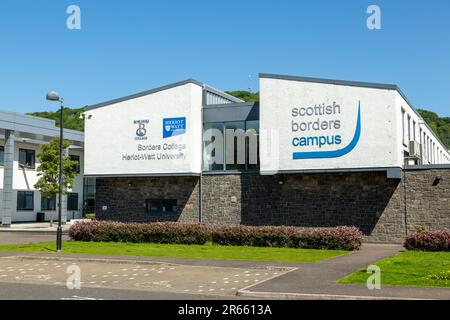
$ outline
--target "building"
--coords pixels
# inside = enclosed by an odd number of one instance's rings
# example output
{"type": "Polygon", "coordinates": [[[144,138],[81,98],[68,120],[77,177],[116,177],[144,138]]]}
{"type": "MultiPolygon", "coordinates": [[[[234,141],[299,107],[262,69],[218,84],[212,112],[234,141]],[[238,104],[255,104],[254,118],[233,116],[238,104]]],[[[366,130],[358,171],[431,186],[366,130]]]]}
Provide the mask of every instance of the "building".
{"type": "MultiPolygon", "coordinates": [[[[0,111],[0,210],[1,222],[3,226],[9,226],[13,223],[20,222],[35,222],[38,218],[38,213],[43,213],[44,220],[48,221],[52,218],[57,221],[56,209],[58,204],[56,199],[49,199],[42,197],[34,187],[39,178],[36,170],[40,164],[37,158],[42,145],[48,143],[51,138],[59,135],[59,129],[55,125],[55,121],[11,112],[0,111]]],[[[83,201],[84,133],[72,130],[64,130],[64,137],[73,143],[68,151],[73,160],[79,161],[79,173],[76,177],[74,185],[63,198],[62,213],[62,221],[64,222],[68,219],[78,218],[82,216],[83,201]]]]}
{"type": "Polygon", "coordinates": [[[246,103],[198,81],[188,80],[88,107],[85,114],[85,176],[96,180],[95,211],[98,219],[141,222],[163,221],[198,222],[218,224],[282,225],[309,227],[354,225],[360,228],[370,241],[387,242],[402,241],[405,235],[419,227],[450,227],[450,154],[397,86],[392,85],[265,74],[260,74],[260,103],[246,103]]]}

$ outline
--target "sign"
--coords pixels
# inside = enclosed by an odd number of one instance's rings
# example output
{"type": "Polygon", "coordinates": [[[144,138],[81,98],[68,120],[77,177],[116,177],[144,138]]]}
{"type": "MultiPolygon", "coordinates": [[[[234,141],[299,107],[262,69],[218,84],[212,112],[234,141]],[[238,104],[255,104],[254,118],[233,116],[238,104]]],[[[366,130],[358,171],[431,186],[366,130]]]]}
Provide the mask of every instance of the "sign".
{"type": "Polygon", "coordinates": [[[186,117],[181,117],[179,118],[171,118],[163,119],[163,138],[169,138],[174,136],[181,135],[186,133],[186,117]]]}
{"type": "Polygon", "coordinates": [[[261,174],[272,174],[285,171],[293,172],[297,171],[401,167],[401,155],[395,143],[398,135],[395,119],[401,108],[396,106],[396,91],[352,85],[298,80],[290,78],[275,77],[263,77],[260,81],[260,94],[261,174]]]}
{"type": "Polygon", "coordinates": [[[199,174],[201,167],[201,143],[202,121],[201,113],[202,103],[202,87],[195,84],[190,83],[145,95],[88,111],[91,117],[86,120],[85,141],[85,153],[86,157],[85,170],[85,175],[154,175],[199,174]]]}

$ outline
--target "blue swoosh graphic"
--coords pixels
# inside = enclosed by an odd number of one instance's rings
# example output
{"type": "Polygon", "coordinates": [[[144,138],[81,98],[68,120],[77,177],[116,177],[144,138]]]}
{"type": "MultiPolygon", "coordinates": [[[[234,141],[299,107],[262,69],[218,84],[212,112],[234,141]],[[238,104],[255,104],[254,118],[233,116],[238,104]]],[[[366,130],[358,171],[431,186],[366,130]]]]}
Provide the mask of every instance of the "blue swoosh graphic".
{"type": "Polygon", "coordinates": [[[353,138],[349,145],[341,149],[333,151],[306,152],[297,152],[293,153],[293,160],[307,159],[330,158],[335,158],[343,156],[349,153],[355,148],[359,141],[361,134],[361,105],[359,100],[357,124],[354,137],[353,138]]]}

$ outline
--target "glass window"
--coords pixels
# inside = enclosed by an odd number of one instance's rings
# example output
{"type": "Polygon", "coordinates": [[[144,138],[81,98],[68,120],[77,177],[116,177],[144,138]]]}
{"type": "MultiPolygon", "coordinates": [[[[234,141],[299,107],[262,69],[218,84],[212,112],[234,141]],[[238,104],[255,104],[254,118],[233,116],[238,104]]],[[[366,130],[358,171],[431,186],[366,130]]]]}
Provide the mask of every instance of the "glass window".
{"type": "Polygon", "coordinates": [[[19,149],[19,165],[25,167],[25,168],[34,169],[35,167],[35,150],[21,149],[19,149]]]}
{"type": "Polygon", "coordinates": [[[416,123],[417,122],[413,121],[413,125],[412,140],[414,140],[415,142],[416,138],[416,123]]]}
{"type": "Polygon", "coordinates": [[[408,142],[408,145],[411,140],[411,118],[408,114],[408,139],[407,144],[408,142]]]}
{"type": "Polygon", "coordinates": [[[208,123],[204,124],[204,128],[203,132],[204,136],[204,148],[203,163],[203,167],[205,171],[220,171],[224,170],[224,129],[223,123],[208,123]],[[214,163],[209,163],[213,161],[214,158],[214,163]]]}
{"type": "Polygon", "coordinates": [[[67,210],[77,211],[78,209],[78,193],[68,193],[67,198],[67,210]]]}
{"type": "Polygon", "coordinates": [[[0,146],[0,165],[4,165],[4,146],[0,146]]]}
{"type": "Polygon", "coordinates": [[[403,144],[406,145],[406,141],[405,128],[405,110],[403,109],[401,109],[402,117],[402,134],[403,144]]]}
{"type": "Polygon", "coordinates": [[[33,211],[34,209],[34,192],[30,191],[18,191],[17,196],[17,210],[20,211],[33,211]]]}
{"type": "Polygon", "coordinates": [[[75,165],[75,171],[76,173],[80,173],[80,156],[74,155],[70,155],[70,159],[73,161],[77,162],[77,165],[75,165]]]}
{"type": "Polygon", "coordinates": [[[246,130],[247,134],[246,141],[246,148],[247,170],[258,170],[260,161],[259,156],[259,123],[258,119],[253,121],[246,121],[246,130]]]}
{"type": "Polygon", "coordinates": [[[245,121],[240,121],[238,122],[225,122],[225,148],[226,170],[246,170],[246,150],[245,121]]]}
{"type": "Polygon", "coordinates": [[[151,199],[146,201],[146,212],[149,213],[175,213],[177,210],[177,200],[171,199],[151,199]]]}
{"type": "Polygon", "coordinates": [[[56,196],[55,196],[52,198],[51,199],[44,196],[41,196],[41,210],[44,211],[52,211],[56,210],[56,196]]]}
{"type": "Polygon", "coordinates": [[[227,170],[234,171],[257,170],[259,167],[259,120],[252,121],[242,121],[219,123],[204,123],[204,139],[203,162],[203,171],[222,171],[227,170]],[[220,138],[215,136],[220,134],[220,138]],[[214,159],[215,163],[210,163],[214,159]]]}
{"type": "Polygon", "coordinates": [[[95,206],[96,184],[96,178],[95,178],[87,177],[89,178],[84,178],[83,206],[83,213],[91,213],[95,211],[95,206]]]}

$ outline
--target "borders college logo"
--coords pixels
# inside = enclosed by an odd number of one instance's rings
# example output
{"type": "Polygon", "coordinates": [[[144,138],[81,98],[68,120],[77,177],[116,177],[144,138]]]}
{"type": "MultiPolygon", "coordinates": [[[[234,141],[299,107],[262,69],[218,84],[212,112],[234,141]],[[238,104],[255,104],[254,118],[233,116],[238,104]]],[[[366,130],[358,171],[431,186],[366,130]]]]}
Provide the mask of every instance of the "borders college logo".
{"type": "Polygon", "coordinates": [[[147,130],[146,125],[150,124],[149,123],[149,120],[134,120],[133,124],[138,126],[137,130],[135,132],[135,136],[136,134],[135,140],[147,140],[147,130]]]}

